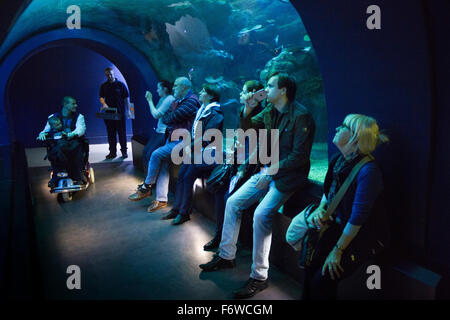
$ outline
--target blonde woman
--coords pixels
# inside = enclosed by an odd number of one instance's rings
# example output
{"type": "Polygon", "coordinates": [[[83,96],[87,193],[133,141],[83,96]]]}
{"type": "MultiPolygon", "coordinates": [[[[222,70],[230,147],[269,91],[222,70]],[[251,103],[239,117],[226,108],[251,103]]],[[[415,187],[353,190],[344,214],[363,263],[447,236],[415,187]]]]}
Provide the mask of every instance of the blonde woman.
{"type": "Polygon", "coordinates": [[[383,188],[381,171],[375,161],[370,161],[363,166],[347,191],[331,218],[325,217],[325,210],[355,165],[365,156],[371,153],[381,143],[388,142],[388,137],[380,133],[376,120],[368,116],[357,114],[351,114],[346,116],[343,124],[336,128],[336,132],[333,142],[340,152],[331,159],[324,183],[324,193],[319,207],[307,219],[309,224],[319,228],[326,222],[331,223],[320,242],[315,261],[306,271],[306,278],[304,292],[304,299],[336,299],[338,282],[353,273],[374,252],[374,246],[380,245],[372,226],[372,220],[377,214],[375,207],[383,188]]]}

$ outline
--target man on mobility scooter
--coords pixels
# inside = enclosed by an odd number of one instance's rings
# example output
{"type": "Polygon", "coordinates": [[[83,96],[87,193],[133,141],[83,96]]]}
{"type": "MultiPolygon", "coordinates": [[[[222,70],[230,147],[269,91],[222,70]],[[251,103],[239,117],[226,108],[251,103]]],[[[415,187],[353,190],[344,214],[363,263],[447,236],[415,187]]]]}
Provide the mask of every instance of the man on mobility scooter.
{"type": "Polygon", "coordinates": [[[73,97],[65,96],[62,102],[62,109],[60,113],[56,113],[49,116],[44,130],[40,133],[37,139],[45,142],[47,149],[47,155],[52,167],[52,176],[48,184],[52,193],[63,193],[65,200],[70,200],[72,192],[86,189],[90,183],[94,181],[93,170],[89,165],[88,160],[89,145],[87,140],[84,136],[86,128],[83,114],[76,113],[77,107],[76,101],[73,97]]]}

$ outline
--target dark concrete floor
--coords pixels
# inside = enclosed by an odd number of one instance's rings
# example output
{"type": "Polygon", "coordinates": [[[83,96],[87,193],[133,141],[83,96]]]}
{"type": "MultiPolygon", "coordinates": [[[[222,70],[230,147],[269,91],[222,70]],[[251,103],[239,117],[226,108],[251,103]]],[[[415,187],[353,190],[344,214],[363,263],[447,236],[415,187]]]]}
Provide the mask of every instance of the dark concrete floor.
{"type": "MultiPolygon", "coordinates": [[[[167,221],[159,220],[171,207],[149,214],[145,210],[154,197],[137,202],[127,201],[128,196],[142,179],[142,173],[135,171],[131,162],[94,164],[96,182],[86,191],[75,194],[71,203],[57,203],[56,195],[48,193],[47,182],[49,177],[48,168],[29,168],[33,200],[36,210],[35,221],[39,256],[46,299],[161,299],[165,300],[216,299],[231,299],[231,291],[241,286],[249,276],[251,263],[251,249],[239,248],[236,268],[210,273],[201,273],[198,265],[210,260],[212,253],[203,251],[203,246],[213,235],[215,226],[214,222],[197,213],[192,214],[191,221],[179,226],[173,226],[167,221]],[[66,272],[69,265],[78,265],[81,270],[81,290],[67,290],[66,281],[69,276],[66,272]]],[[[269,272],[271,286],[253,299],[299,299],[301,295],[301,286],[291,278],[272,266],[269,272]]]]}

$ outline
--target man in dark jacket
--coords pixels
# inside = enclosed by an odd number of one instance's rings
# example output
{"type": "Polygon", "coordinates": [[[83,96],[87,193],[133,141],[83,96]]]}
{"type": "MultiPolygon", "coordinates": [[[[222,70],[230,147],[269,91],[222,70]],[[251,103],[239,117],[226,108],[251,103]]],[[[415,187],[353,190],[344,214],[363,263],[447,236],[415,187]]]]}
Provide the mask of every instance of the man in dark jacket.
{"type": "MultiPolygon", "coordinates": [[[[137,192],[129,196],[129,200],[134,201],[138,201],[144,198],[151,196],[152,192],[152,188],[156,183],[156,200],[159,204],[158,209],[167,206],[167,200],[169,181],[169,174],[168,167],[171,160],[171,155],[173,148],[183,140],[178,140],[172,141],[171,135],[174,130],[179,129],[191,130],[193,120],[200,106],[198,98],[191,90],[192,85],[189,79],[182,77],[175,80],[173,88],[173,94],[176,99],[172,104],[171,109],[163,116],[162,121],[167,125],[166,132],[166,140],[165,144],[154,151],[151,156],[148,169],[147,176],[143,184],[138,185],[137,192]]],[[[153,204],[147,210],[152,211],[156,210],[153,204]]]]}
{"type": "Polygon", "coordinates": [[[107,81],[101,85],[99,94],[101,105],[102,103],[101,111],[109,107],[112,108],[116,108],[121,120],[104,120],[106,126],[109,146],[109,153],[106,157],[106,159],[114,159],[117,154],[117,136],[118,134],[122,156],[124,159],[128,157],[127,152],[126,129],[126,121],[125,114],[129,115],[130,107],[129,94],[125,84],[115,78],[112,68],[108,67],[104,71],[107,81]]]}
{"type": "MultiPolygon", "coordinates": [[[[212,271],[235,266],[236,245],[240,226],[240,213],[262,198],[254,213],[253,234],[253,262],[250,277],[243,287],[233,292],[234,298],[248,298],[265,289],[268,285],[269,253],[271,244],[272,226],[272,219],[273,215],[295,190],[306,184],[310,166],[310,156],[315,128],[313,118],[306,108],[295,101],[296,89],[295,79],[286,74],[273,74],[269,79],[266,90],[268,104],[261,112],[252,118],[248,117],[252,110],[251,105],[246,105],[241,122],[243,129],[251,128],[268,130],[269,135],[271,129],[278,129],[279,137],[279,162],[264,168],[259,173],[255,174],[228,199],[225,211],[225,218],[220,246],[220,253],[209,262],[199,266],[205,271],[212,271]]],[[[259,148],[266,148],[260,144],[259,148]]]]}

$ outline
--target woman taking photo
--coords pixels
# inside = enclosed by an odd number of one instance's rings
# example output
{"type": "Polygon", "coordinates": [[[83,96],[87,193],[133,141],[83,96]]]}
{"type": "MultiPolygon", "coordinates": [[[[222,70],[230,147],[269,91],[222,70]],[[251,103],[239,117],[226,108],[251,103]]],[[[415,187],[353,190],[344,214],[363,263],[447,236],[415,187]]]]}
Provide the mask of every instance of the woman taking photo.
{"type": "Polygon", "coordinates": [[[349,114],[345,119],[342,125],[337,128],[333,142],[340,152],[331,159],[324,183],[324,193],[320,205],[307,219],[308,224],[320,229],[325,223],[329,225],[319,242],[312,264],[306,268],[306,275],[304,293],[304,299],[336,299],[338,284],[340,280],[349,276],[366,260],[373,256],[383,245],[374,229],[373,220],[379,213],[377,209],[383,187],[381,171],[373,159],[362,166],[331,217],[327,216],[326,209],[352,170],[363,158],[371,153],[380,144],[388,141],[388,137],[380,133],[376,120],[368,116],[356,114],[349,114]]]}

